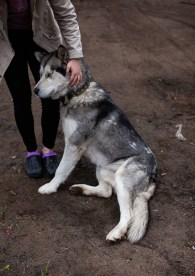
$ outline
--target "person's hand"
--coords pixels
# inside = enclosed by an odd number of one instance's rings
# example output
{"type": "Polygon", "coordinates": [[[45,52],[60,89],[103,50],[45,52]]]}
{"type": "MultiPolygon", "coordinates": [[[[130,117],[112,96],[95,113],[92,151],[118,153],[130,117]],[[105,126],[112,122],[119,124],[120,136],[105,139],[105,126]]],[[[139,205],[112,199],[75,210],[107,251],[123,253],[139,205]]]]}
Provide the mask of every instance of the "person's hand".
{"type": "Polygon", "coordinates": [[[78,59],[70,59],[68,63],[66,69],[66,74],[71,73],[70,82],[68,83],[72,86],[73,85],[78,85],[79,83],[82,79],[82,75],[81,71],[80,62],[78,59]]]}

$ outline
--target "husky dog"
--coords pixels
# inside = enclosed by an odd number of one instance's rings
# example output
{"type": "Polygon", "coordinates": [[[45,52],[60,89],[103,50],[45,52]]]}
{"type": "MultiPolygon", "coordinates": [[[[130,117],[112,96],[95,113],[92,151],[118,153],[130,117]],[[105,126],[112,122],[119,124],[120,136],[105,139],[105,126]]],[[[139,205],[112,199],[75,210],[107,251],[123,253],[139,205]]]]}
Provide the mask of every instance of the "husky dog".
{"type": "Polygon", "coordinates": [[[72,193],[79,194],[109,198],[114,190],[117,196],[120,209],[120,221],[111,231],[106,238],[107,241],[115,242],[120,240],[126,238],[133,243],[137,242],[144,236],[148,221],[148,201],[153,194],[155,187],[154,180],[156,173],[156,160],[151,150],[145,144],[130,123],[125,115],[113,102],[108,93],[93,80],[84,62],[81,62],[83,78],[82,82],[77,86],[70,87],[69,84],[70,75],[65,75],[67,52],[63,46],[59,46],[57,51],[44,55],[41,53],[36,53],[37,59],[41,62],[40,73],[41,77],[34,90],[36,95],[42,98],[60,99],[62,101],[61,110],[62,127],[65,135],[65,147],[63,156],[53,179],[48,183],[40,187],[38,192],[42,194],[48,194],[56,192],[58,188],[67,178],[75,167],[82,155],[86,156],[90,161],[96,165],[96,176],[99,183],[98,186],[92,186],[85,184],[79,184],[73,185],[69,188],[72,193]]]}

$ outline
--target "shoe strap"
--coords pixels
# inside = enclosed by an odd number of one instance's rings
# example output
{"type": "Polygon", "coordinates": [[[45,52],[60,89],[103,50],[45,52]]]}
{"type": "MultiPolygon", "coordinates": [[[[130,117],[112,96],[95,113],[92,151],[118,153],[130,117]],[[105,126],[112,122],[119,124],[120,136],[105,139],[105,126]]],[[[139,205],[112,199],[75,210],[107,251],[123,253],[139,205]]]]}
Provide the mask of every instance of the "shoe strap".
{"type": "Polygon", "coordinates": [[[49,152],[47,153],[42,155],[42,158],[51,157],[52,156],[56,156],[58,155],[54,152],[49,152]]]}
{"type": "Polygon", "coordinates": [[[39,152],[35,151],[31,152],[29,152],[26,157],[27,158],[31,157],[32,156],[40,156],[41,154],[39,152]]]}

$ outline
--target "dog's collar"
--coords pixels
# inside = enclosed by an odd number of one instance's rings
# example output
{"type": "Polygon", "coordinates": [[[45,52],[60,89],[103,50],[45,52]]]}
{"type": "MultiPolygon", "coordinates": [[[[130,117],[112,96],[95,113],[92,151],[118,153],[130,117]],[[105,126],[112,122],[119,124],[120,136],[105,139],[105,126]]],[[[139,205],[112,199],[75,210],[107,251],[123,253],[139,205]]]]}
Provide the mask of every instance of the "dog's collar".
{"type": "Polygon", "coordinates": [[[90,84],[90,82],[88,82],[86,83],[80,87],[77,91],[75,91],[72,89],[69,90],[65,96],[60,97],[60,101],[62,104],[63,105],[67,105],[72,98],[80,95],[85,92],[88,88],[90,84]]]}

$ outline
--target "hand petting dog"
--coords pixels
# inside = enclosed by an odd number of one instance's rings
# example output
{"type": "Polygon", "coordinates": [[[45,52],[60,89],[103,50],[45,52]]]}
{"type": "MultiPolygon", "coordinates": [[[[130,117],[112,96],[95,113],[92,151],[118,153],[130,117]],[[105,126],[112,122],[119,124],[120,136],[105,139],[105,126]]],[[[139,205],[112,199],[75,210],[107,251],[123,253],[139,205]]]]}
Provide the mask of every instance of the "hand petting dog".
{"type": "Polygon", "coordinates": [[[80,64],[80,60],[78,59],[71,59],[70,61],[69,59],[66,69],[66,74],[71,74],[69,85],[71,86],[76,85],[78,85],[81,80],[82,80],[82,76],[80,64]]]}

